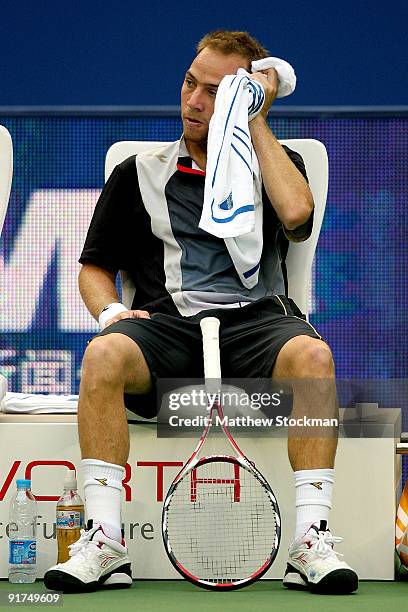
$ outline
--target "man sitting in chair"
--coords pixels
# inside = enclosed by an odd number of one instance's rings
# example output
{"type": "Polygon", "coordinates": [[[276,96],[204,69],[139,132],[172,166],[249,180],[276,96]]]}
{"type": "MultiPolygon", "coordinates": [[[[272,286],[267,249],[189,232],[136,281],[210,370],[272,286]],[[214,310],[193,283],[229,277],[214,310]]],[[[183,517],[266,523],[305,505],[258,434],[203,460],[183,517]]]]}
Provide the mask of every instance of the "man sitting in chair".
{"type": "MultiPolygon", "coordinates": [[[[49,569],[44,578],[47,587],[64,592],[131,585],[130,559],[121,532],[121,491],[129,449],[129,434],[125,406],[143,416],[155,416],[155,381],[159,378],[200,378],[203,374],[200,319],[210,313],[221,320],[220,339],[223,376],[330,381],[307,394],[301,384],[295,392],[294,412],[335,417],[334,365],[330,348],[286,294],[281,256],[290,241],[306,241],[312,230],[314,204],[301,155],[281,146],[268,126],[266,116],[278,93],[279,81],[275,68],[253,73],[250,78],[262,85],[266,96],[260,112],[249,123],[250,136],[262,175],[262,191],[258,190],[263,224],[256,237],[262,246],[259,264],[245,274],[239,273],[230,239],[224,240],[199,227],[203,206],[208,132],[219,85],[225,75],[235,75],[240,67],[250,71],[252,61],[267,57],[267,50],[245,32],[218,31],[205,36],[197,46],[197,55],[185,75],[181,93],[182,139],[149,153],[131,157],[115,168],[97,203],[80,260],[82,267],[79,279],[81,295],[90,313],[99,321],[102,331],[90,342],[84,354],[78,413],[78,420],[87,515],[91,521],[72,551],[70,560],[49,569]],[[114,285],[118,270],[125,270],[137,288],[131,311],[121,303],[114,285]]],[[[289,432],[288,451],[296,486],[296,530],[283,583],[288,588],[302,588],[321,593],[350,593],[358,588],[357,574],[333,552],[334,539],[327,526],[331,506],[337,434],[303,437],[294,430],[289,432]]]]}

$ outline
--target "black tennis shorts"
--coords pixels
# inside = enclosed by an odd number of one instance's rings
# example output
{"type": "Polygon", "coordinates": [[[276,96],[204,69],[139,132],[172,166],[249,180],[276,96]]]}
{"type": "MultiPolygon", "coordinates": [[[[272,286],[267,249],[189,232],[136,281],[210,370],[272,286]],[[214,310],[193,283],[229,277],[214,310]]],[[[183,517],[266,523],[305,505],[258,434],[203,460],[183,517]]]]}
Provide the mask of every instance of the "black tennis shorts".
{"type": "Polygon", "coordinates": [[[112,333],[122,333],[136,342],[144,356],[150,371],[153,383],[153,390],[147,395],[135,395],[125,394],[125,404],[128,409],[146,418],[153,418],[157,413],[155,382],[158,378],[203,378],[203,359],[201,330],[199,323],[204,316],[214,316],[220,319],[220,342],[222,374],[224,378],[267,378],[271,376],[275,361],[280,350],[288,340],[297,336],[304,335],[317,339],[322,339],[315,329],[306,319],[294,302],[285,296],[273,296],[263,298],[242,307],[212,309],[203,311],[191,317],[180,317],[158,313],[151,314],[151,319],[124,319],[112,324],[100,332],[97,336],[103,336],[112,333]]]}

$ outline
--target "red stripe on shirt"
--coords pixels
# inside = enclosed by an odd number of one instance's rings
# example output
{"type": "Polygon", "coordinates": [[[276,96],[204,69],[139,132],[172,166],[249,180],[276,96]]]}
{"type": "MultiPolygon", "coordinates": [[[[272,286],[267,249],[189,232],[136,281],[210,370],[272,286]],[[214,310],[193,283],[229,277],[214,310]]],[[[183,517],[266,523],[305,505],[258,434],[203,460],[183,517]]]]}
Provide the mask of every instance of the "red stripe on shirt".
{"type": "Polygon", "coordinates": [[[198,175],[205,176],[205,171],[199,170],[200,169],[195,169],[183,166],[181,164],[177,163],[177,168],[179,171],[198,175]]]}

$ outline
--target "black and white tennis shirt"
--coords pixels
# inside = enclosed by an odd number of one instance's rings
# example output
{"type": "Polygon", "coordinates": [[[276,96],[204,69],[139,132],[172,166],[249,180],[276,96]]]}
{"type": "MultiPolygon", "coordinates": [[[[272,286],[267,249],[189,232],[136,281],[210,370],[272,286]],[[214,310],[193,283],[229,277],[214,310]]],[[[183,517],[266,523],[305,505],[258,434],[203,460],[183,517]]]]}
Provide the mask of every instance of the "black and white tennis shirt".
{"type": "MultiPolygon", "coordinates": [[[[265,296],[286,294],[282,263],[288,244],[288,239],[301,242],[310,236],[313,222],[313,214],[305,224],[293,231],[284,230],[263,188],[263,245],[258,284],[250,290],[242,285],[223,240],[208,233],[198,227],[202,211],[205,175],[190,158],[183,139],[131,157],[114,168],[98,200],[79,262],[83,264],[90,263],[114,273],[124,269],[137,288],[131,308],[190,317],[204,309],[241,306],[265,296]]],[[[307,180],[302,156],[286,147],[286,153],[307,180]]]]}

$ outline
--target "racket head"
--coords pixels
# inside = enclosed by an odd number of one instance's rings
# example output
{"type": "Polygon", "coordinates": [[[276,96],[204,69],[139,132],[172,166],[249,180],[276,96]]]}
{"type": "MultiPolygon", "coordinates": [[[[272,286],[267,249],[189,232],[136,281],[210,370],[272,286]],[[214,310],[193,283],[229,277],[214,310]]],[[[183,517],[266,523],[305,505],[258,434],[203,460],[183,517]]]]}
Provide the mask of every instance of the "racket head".
{"type": "Polygon", "coordinates": [[[276,498],[269,484],[258,470],[244,458],[225,455],[213,455],[202,458],[185,472],[180,479],[176,479],[170,487],[163,506],[162,521],[162,533],[164,545],[169,558],[174,567],[185,579],[202,588],[213,590],[230,590],[242,588],[254,582],[267,572],[277,555],[281,537],[280,513],[276,498]]]}

